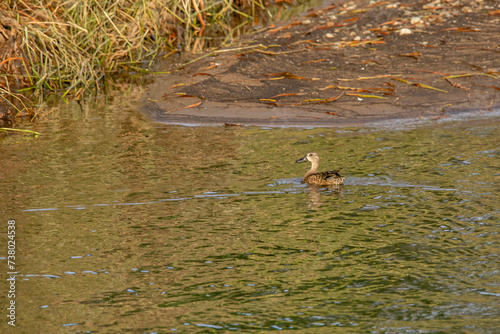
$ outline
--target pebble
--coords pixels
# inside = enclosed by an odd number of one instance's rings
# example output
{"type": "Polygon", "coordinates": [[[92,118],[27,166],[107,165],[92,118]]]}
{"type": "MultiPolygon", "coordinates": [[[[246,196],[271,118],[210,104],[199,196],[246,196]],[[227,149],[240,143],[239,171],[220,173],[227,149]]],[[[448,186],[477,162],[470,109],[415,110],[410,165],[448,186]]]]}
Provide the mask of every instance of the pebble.
{"type": "Polygon", "coordinates": [[[407,35],[412,34],[412,31],[411,30],[407,28],[402,28],[404,29],[401,29],[399,34],[402,35],[407,35]]]}
{"type": "Polygon", "coordinates": [[[334,38],[334,34],[330,33],[326,33],[325,36],[327,38],[334,38]]]}
{"type": "Polygon", "coordinates": [[[413,25],[414,25],[421,22],[423,20],[419,17],[412,17],[410,21],[410,24],[413,25]]]}
{"type": "Polygon", "coordinates": [[[343,7],[343,10],[348,11],[352,11],[356,9],[357,7],[357,5],[352,3],[353,2],[345,4],[341,7],[343,7]]]}

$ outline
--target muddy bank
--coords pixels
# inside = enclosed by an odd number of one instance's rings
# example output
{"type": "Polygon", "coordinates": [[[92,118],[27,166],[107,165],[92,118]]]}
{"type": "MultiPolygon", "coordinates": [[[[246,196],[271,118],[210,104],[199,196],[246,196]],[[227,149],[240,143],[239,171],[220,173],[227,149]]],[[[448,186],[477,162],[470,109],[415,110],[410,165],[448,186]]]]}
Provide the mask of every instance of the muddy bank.
{"type": "Polygon", "coordinates": [[[202,124],[213,123],[278,125],[315,125],[328,126],[372,123],[390,119],[446,118],[464,112],[475,112],[484,115],[500,107],[500,9],[497,1],[459,1],[387,1],[371,4],[367,1],[348,2],[337,1],[311,11],[293,21],[270,27],[243,40],[240,44],[205,54],[197,60],[186,65],[160,64],[158,71],[173,71],[158,77],[149,87],[144,103],[144,111],[157,122],[202,124]]]}

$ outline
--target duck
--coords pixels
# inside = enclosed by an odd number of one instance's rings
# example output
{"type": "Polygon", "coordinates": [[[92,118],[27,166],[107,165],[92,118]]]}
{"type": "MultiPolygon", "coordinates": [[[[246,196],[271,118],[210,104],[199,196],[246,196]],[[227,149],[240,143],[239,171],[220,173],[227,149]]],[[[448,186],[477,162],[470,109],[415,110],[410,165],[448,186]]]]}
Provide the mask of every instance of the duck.
{"type": "Polygon", "coordinates": [[[304,175],[302,182],[315,185],[319,185],[323,186],[328,185],[332,185],[337,186],[343,184],[345,177],[339,174],[340,169],[338,170],[333,170],[322,172],[318,172],[318,168],[320,159],[318,154],[315,152],[308,152],[303,158],[296,160],[296,163],[303,162],[311,161],[311,167],[309,171],[304,175]]]}

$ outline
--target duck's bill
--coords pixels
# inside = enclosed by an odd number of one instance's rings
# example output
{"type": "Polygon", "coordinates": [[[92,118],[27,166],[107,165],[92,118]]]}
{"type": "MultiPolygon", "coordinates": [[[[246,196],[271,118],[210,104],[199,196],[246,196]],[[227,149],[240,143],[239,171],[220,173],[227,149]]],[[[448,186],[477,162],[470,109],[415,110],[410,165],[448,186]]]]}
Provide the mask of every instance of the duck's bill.
{"type": "Polygon", "coordinates": [[[304,156],[303,158],[296,160],[296,163],[303,162],[307,162],[308,160],[307,161],[307,156],[304,156]]]}

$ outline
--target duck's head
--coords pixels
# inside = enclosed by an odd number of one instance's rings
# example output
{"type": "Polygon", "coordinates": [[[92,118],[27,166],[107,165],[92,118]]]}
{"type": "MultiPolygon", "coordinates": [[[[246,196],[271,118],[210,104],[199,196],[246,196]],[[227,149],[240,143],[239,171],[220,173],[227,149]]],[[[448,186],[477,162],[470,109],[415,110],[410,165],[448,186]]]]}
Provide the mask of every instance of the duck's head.
{"type": "Polygon", "coordinates": [[[312,162],[311,163],[319,161],[319,157],[317,153],[313,152],[309,152],[311,153],[307,153],[303,158],[296,160],[296,163],[310,161],[308,162],[312,162]]]}

